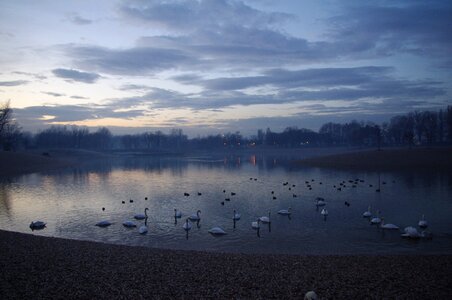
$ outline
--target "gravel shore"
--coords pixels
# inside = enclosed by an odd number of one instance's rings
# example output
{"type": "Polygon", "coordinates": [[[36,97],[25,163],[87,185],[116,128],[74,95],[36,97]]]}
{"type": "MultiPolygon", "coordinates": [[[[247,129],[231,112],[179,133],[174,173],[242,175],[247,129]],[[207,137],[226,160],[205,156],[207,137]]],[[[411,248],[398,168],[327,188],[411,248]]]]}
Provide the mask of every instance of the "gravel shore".
{"type": "Polygon", "coordinates": [[[0,231],[0,299],[48,298],[111,299],[172,298],[177,299],[194,298],[259,299],[277,299],[302,298],[308,290],[315,290],[321,299],[381,299],[386,298],[409,299],[446,299],[452,295],[452,255],[430,256],[305,256],[232,254],[186,251],[165,250],[104,244],[91,242],[60,239],[4,231],[0,231]]]}

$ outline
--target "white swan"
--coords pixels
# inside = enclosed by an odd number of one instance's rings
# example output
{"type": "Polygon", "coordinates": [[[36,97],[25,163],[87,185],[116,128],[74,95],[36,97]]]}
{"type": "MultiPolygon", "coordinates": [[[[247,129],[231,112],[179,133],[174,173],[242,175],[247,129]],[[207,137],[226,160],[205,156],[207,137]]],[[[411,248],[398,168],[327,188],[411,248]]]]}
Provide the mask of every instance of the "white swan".
{"type": "Polygon", "coordinates": [[[190,220],[195,221],[201,220],[200,219],[200,215],[201,211],[199,210],[195,213],[197,214],[192,214],[189,218],[190,220]]]}
{"type": "Polygon", "coordinates": [[[323,199],[325,198],[319,197],[316,198],[317,201],[316,206],[325,206],[326,204],[325,200],[323,199]]]}
{"type": "Polygon", "coordinates": [[[305,300],[317,300],[318,298],[317,294],[313,291],[310,291],[306,293],[304,299],[305,300]]]}
{"type": "Polygon", "coordinates": [[[30,225],[29,224],[30,229],[35,230],[37,230],[42,229],[46,227],[46,223],[42,221],[32,221],[30,225]]]}
{"type": "Polygon", "coordinates": [[[377,216],[371,219],[370,222],[372,224],[380,224],[381,222],[381,218],[379,216],[380,211],[377,211],[377,216]]]}
{"type": "Polygon", "coordinates": [[[124,221],[123,224],[123,226],[130,228],[138,226],[133,222],[131,221],[124,221]]]}
{"type": "Polygon", "coordinates": [[[420,228],[424,228],[428,227],[428,223],[425,219],[425,215],[423,213],[422,218],[418,223],[418,225],[420,228]]]}
{"type": "Polygon", "coordinates": [[[147,212],[148,208],[145,208],[144,213],[145,214],[136,214],[134,217],[135,219],[140,220],[146,219],[148,217],[147,212]]]}
{"type": "Polygon", "coordinates": [[[417,229],[411,226],[409,226],[404,229],[405,233],[401,234],[402,237],[410,238],[415,239],[417,239],[421,237],[421,236],[417,230],[417,229]]]}
{"type": "Polygon", "coordinates": [[[148,227],[145,225],[141,225],[143,226],[140,226],[139,230],[138,230],[140,234],[144,234],[143,235],[147,233],[148,231],[148,227]]]}
{"type": "Polygon", "coordinates": [[[326,216],[324,217],[328,216],[328,210],[325,208],[323,208],[321,212],[321,215],[326,216]]]}
{"type": "Polygon", "coordinates": [[[291,208],[290,206],[287,210],[285,209],[280,210],[279,209],[278,214],[283,215],[290,215],[291,213],[291,208]]]}
{"type": "Polygon", "coordinates": [[[184,230],[188,231],[190,230],[192,226],[191,223],[187,217],[186,221],[183,226],[182,226],[184,230]]]}
{"type": "Polygon", "coordinates": [[[364,212],[362,216],[366,218],[370,218],[372,216],[371,211],[371,206],[368,206],[368,210],[364,212]]]}
{"type": "Polygon", "coordinates": [[[263,216],[258,219],[263,223],[268,223],[272,222],[270,220],[270,214],[271,214],[269,210],[268,214],[268,218],[267,216],[263,216]]]}
{"type": "Polygon", "coordinates": [[[240,220],[241,216],[240,214],[235,211],[237,210],[234,210],[233,213],[233,220],[235,221],[240,220]]]}
{"type": "Polygon", "coordinates": [[[111,225],[112,223],[107,220],[102,220],[104,221],[101,221],[95,224],[95,226],[102,227],[107,227],[111,225]]]}
{"type": "Polygon", "coordinates": [[[388,223],[390,224],[385,224],[384,219],[385,218],[381,218],[381,221],[380,228],[388,230],[396,230],[400,228],[396,225],[392,224],[388,223]]]}
{"type": "Polygon", "coordinates": [[[176,209],[174,209],[174,217],[177,218],[181,218],[182,216],[181,212],[176,209]]]}
{"type": "Polygon", "coordinates": [[[218,227],[215,227],[211,228],[208,232],[214,235],[225,235],[226,233],[222,228],[218,227]]]}
{"type": "Polygon", "coordinates": [[[256,219],[258,220],[251,223],[251,227],[254,229],[259,229],[260,227],[260,219],[256,219]]]}

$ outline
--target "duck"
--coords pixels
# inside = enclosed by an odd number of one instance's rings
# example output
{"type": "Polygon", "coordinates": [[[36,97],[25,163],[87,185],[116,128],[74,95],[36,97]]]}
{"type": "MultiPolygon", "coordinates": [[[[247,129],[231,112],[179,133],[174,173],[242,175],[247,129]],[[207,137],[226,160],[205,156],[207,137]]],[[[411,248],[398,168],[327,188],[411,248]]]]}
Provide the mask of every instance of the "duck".
{"type": "Polygon", "coordinates": [[[384,219],[385,218],[381,218],[381,222],[380,227],[381,229],[392,230],[396,230],[400,228],[396,225],[388,223],[389,224],[385,224],[384,219]]]}
{"type": "Polygon", "coordinates": [[[262,223],[271,223],[270,218],[271,213],[269,210],[268,214],[268,218],[267,216],[263,216],[259,218],[262,223]]]}
{"type": "Polygon", "coordinates": [[[325,206],[326,204],[325,200],[323,199],[325,198],[319,197],[316,198],[317,201],[316,206],[325,206]]]}
{"type": "Polygon", "coordinates": [[[102,227],[107,227],[111,225],[112,223],[107,220],[103,220],[95,224],[95,226],[102,227]]]}
{"type": "Polygon", "coordinates": [[[178,211],[175,207],[174,212],[174,217],[177,218],[181,218],[182,215],[180,211],[178,211]]]}
{"type": "Polygon", "coordinates": [[[185,231],[189,231],[191,228],[192,227],[191,223],[188,218],[187,218],[183,226],[182,226],[185,231]]]}
{"type": "Polygon", "coordinates": [[[366,218],[370,218],[372,216],[371,211],[371,206],[368,206],[368,210],[364,212],[362,216],[366,218]]]}
{"type": "Polygon", "coordinates": [[[133,228],[131,227],[136,227],[137,225],[132,221],[126,220],[128,221],[124,221],[123,224],[124,227],[133,228]]]}
{"type": "Polygon", "coordinates": [[[428,223],[425,219],[425,215],[423,213],[422,218],[418,223],[418,225],[420,228],[424,228],[428,227],[428,223]]]}
{"type": "Polygon", "coordinates": [[[207,231],[213,235],[223,235],[227,234],[222,228],[218,227],[214,227],[207,231]]]}
{"type": "Polygon", "coordinates": [[[235,211],[237,210],[234,210],[233,213],[233,220],[235,221],[240,220],[241,216],[240,214],[235,211]]]}
{"type": "Polygon", "coordinates": [[[148,218],[147,212],[148,208],[145,208],[144,213],[145,214],[137,214],[133,217],[138,220],[142,220],[148,218]]]}
{"type": "Polygon", "coordinates": [[[278,214],[283,215],[290,215],[291,213],[291,207],[287,208],[289,209],[282,209],[278,211],[278,214]]]}
{"type": "Polygon", "coordinates": [[[193,214],[188,218],[192,221],[196,221],[200,220],[200,215],[201,211],[199,210],[195,213],[197,214],[193,214]]]}
{"type": "Polygon", "coordinates": [[[38,230],[42,229],[46,227],[46,223],[42,221],[32,221],[29,226],[31,230],[38,230]]]}
{"type": "Polygon", "coordinates": [[[260,220],[258,217],[257,221],[255,221],[251,223],[251,227],[254,229],[259,229],[260,227],[260,220]]]}
{"type": "Polygon", "coordinates": [[[323,208],[321,212],[321,215],[325,216],[324,217],[328,216],[328,210],[325,208],[323,208]]]}

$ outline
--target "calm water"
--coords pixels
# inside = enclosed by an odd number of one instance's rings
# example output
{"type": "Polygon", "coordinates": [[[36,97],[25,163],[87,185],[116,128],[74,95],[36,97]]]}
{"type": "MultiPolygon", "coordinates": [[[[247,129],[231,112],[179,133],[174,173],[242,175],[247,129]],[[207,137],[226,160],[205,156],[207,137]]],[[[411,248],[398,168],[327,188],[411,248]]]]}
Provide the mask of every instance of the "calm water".
{"type": "MultiPolygon", "coordinates": [[[[161,248],[206,250],[230,252],[319,254],[452,253],[452,174],[442,172],[399,173],[349,172],[312,168],[296,168],[284,158],[248,155],[242,156],[183,158],[164,157],[156,158],[128,158],[94,163],[74,169],[42,174],[33,174],[11,178],[0,178],[0,229],[57,237],[161,248]],[[434,239],[413,241],[401,238],[398,231],[383,231],[371,225],[362,215],[369,205],[379,210],[387,222],[396,224],[401,227],[416,226],[422,214],[426,215],[434,239]],[[128,229],[122,226],[123,220],[133,220],[134,214],[143,212],[145,207],[149,208],[148,235],[140,235],[137,229],[128,229]],[[202,213],[198,228],[195,223],[187,236],[182,227],[184,219],[199,209],[202,213]],[[271,211],[271,226],[262,224],[258,234],[250,226],[258,217],[267,215],[271,211]],[[329,215],[325,220],[315,205],[317,196],[325,198],[329,215]],[[30,221],[39,219],[48,223],[46,229],[32,232],[29,228],[30,221]],[[220,226],[228,233],[224,236],[216,237],[206,232],[213,226],[220,226]],[[93,225],[104,218],[115,223],[103,229],[93,225]],[[292,208],[292,217],[277,215],[277,210],[292,208]],[[241,215],[241,219],[234,224],[231,217],[235,208],[241,215]],[[175,222],[173,208],[181,209],[183,217],[175,222]],[[332,186],[346,180],[347,187],[339,191],[332,186]],[[354,188],[347,180],[364,179],[354,188]],[[376,192],[379,175],[382,181],[380,194],[376,192]],[[312,191],[306,186],[305,181],[310,181],[312,191]],[[349,208],[344,204],[345,200],[350,203],[349,208]],[[188,198],[183,193],[191,193],[188,198]]],[[[144,222],[136,221],[139,226],[144,222]]]]}

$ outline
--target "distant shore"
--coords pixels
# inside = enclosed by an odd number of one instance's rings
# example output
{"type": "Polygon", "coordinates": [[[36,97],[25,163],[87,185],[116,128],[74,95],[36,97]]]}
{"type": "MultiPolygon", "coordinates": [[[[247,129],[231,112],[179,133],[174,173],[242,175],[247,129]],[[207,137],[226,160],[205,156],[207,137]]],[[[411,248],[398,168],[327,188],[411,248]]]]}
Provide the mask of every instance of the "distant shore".
{"type": "Polygon", "coordinates": [[[437,147],[433,148],[414,148],[373,150],[368,150],[309,158],[295,162],[300,166],[319,167],[327,168],[368,170],[372,171],[385,170],[437,170],[439,169],[448,170],[452,169],[452,147],[437,147]]]}
{"type": "Polygon", "coordinates": [[[211,298],[230,299],[235,298],[258,299],[302,299],[307,290],[315,290],[320,299],[380,299],[384,298],[411,299],[447,299],[452,293],[450,278],[452,274],[452,255],[404,256],[313,256],[233,254],[168,250],[124,246],[37,236],[0,230],[0,295],[1,299],[30,298],[99,298],[103,299],[122,298],[211,298]]]}

